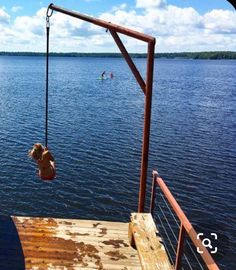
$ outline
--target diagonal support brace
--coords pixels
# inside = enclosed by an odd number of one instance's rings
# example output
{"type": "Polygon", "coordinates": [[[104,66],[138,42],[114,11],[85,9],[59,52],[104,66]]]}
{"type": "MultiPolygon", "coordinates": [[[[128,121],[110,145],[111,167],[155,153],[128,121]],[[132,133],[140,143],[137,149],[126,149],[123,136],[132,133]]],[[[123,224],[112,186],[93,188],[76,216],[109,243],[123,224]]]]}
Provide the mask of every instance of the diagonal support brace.
{"type": "Polygon", "coordinates": [[[144,93],[145,95],[146,93],[146,85],[143,79],[130,56],[122,42],[120,38],[116,32],[110,29],[109,30],[112,36],[120,50],[130,68],[140,86],[144,93]]]}

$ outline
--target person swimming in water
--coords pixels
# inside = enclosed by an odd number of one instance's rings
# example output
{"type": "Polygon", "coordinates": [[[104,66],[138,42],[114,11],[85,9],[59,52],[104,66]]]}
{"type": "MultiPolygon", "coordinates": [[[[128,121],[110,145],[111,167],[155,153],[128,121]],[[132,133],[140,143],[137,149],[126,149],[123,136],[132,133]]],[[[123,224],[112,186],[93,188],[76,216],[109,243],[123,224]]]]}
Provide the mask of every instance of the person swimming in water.
{"type": "Polygon", "coordinates": [[[105,79],[105,75],[106,71],[103,71],[102,75],[101,73],[101,79],[105,79]]]}

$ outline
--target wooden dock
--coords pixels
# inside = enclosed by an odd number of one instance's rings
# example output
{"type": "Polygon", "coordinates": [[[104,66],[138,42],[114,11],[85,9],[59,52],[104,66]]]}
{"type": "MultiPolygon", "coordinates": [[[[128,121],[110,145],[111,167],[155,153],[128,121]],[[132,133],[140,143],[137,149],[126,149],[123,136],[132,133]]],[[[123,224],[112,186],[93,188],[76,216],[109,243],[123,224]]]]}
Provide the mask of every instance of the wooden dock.
{"type": "Polygon", "coordinates": [[[43,218],[21,217],[12,216],[9,220],[2,221],[0,238],[0,269],[8,270],[43,270],[47,269],[52,270],[84,270],[82,269],[90,270],[94,269],[107,270],[141,270],[141,266],[139,256],[136,249],[130,246],[128,235],[128,231],[129,223],[86,220],[43,218]]]}

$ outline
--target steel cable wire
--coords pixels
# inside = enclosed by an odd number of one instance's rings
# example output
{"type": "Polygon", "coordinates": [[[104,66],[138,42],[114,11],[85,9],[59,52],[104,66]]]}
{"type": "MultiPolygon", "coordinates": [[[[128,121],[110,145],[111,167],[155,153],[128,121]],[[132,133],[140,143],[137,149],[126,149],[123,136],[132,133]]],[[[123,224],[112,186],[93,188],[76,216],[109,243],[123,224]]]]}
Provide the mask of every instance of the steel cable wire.
{"type": "MultiPolygon", "coordinates": [[[[180,227],[180,223],[179,225],[178,221],[174,215],[172,210],[170,208],[167,202],[166,201],[165,197],[160,193],[159,193],[161,197],[168,209],[175,221],[178,227],[180,227]]],[[[188,240],[187,238],[186,241],[186,242],[191,251],[192,254],[196,260],[201,269],[201,270],[205,270],[204,269],[201,263],[197,257],[188,240]]],[[[185,254],[184,257],[186,261],[188,260],[185,254]]]]}
{"type": "MultiPolygon", "coordinates": [[[[178,239],[175,234],[165,214],[161,206],[160,205],[158,206],[162,213],[162,214],[164,217],[167,223],[168,227],[169,227],[171,232],[172,232],[172,234],[174,237],[178,245],[178,239]]],[[[191,270],[193,269],[186,255],[185,254],[183,255],[188,265],[191,270]]]]}

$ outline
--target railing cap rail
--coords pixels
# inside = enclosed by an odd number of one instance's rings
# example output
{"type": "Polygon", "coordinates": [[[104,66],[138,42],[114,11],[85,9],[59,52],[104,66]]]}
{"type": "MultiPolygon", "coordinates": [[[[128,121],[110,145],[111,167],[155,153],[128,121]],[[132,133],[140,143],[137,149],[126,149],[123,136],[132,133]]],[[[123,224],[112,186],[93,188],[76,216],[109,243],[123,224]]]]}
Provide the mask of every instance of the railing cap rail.
{"type": "Polygon", "coordinates": [[[200,254],[203,260],[206,264],[209,270],[219,270],[219,268],[208,251],[202,244],[201,240],[197,238],[197,233],[190,222],[178,203],[172,194],[159,174],[156,170],[155,171],[154,169],[153,174],[154,179],[159,186],[177,216],[178,217],[186,232],[189,236],[195,246],[201,248],[201,249],[203,253],[200,254]]]}

